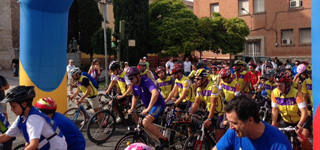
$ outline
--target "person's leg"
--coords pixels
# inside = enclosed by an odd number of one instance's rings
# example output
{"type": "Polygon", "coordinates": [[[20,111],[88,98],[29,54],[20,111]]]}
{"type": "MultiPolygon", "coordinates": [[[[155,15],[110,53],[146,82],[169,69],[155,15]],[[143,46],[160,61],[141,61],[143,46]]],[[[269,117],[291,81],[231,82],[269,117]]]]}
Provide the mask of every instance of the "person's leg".
{"type": "Polygon", "coordinates": [[[154,106],[147,116],[143,119],[143,123],[142,121],[144,127],[155,135],[157,138],[162,139],[166,139],[160,131],[153,123],[153,122],[160,114],[163,109],[161,106],[154,106]]]}
{"type": "MultiPolygon", "coordinates": [[[[94,111],[95,112],[99,112],[97,111],[101,110],[99,106],[99,97],[97,96],[93,98],[86,98],[88,102],[89,102],[91,106],[94,111]]],[[[99,116],[100,120],[101,119],[104,117],[102,113],[100,113],[99,116]]]]}

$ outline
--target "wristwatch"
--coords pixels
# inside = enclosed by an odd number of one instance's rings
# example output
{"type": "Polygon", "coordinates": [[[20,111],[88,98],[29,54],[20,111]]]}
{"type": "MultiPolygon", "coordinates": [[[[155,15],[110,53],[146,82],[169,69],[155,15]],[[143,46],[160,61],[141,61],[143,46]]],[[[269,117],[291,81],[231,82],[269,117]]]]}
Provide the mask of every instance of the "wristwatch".
{"type": "Polygon", "coordinates": [[[207,120],[212,121],[212,118],[208,118],[207,120]]]}

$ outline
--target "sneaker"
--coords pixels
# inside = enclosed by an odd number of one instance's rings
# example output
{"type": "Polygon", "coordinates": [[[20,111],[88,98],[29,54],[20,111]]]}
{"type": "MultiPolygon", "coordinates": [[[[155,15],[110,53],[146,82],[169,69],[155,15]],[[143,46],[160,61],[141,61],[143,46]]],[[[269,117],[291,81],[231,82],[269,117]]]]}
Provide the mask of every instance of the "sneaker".
{"type": "Polygon", "coordinates": [[[160,145],[157,146],[156,145],[155,150],[162,150],[170,148],[169,147],[169,142],[166,138],[166,140],[160,139],[160,145]]]}
{"type": "Polygon", "coordinates": [[[121,123],[122,121],[123,120],[119,117],[117,117],[116,122],[117,123],[121,123]]]}

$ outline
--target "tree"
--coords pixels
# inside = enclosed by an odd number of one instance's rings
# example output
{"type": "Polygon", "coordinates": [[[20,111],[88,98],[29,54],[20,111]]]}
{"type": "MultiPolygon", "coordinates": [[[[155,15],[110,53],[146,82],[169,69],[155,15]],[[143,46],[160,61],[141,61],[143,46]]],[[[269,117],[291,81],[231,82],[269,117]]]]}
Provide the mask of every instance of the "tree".
{"type": "Polygon", "coordinates": [[[181,53],[187,53],[193,51],[197,46],[197,31],[196,24],[198,19],[191,10],[187,9],[183,2],[180,0],[157,0],[150,4],[149,16],[150,18],[150,27],[151,39],[150,43],[152,47],[152,51],[158,53],[165,49],[167,55],[175,56],[181,53]]]}
{"type": "Polygon", "coordinates": [[[129,23],[129,28],[128,39],[135,39],[136,43],[136,47],[130,47],[126,50],[127,43],[126,45],[125,41],[121,41],[121,60],[125,60],[129,62],[130,66],[132,64],[136,64],[140,58],[146,55],[149,50],[149,22],[148,14],[149,4],[149,0],[114,0],[116,1],[113,1],[114,10],[113,8],[115,23],[114,21],[115,27],[115,31],[119,31],[119,22],[120,20],[124,20],[129,23]],[[134,57],[129,57],[131,56],[136,56],[134,57]]]}
{"type": "Polygon", "coordinates": [[[74,1],[69,11],[69,15],[68,30],[68,41],[70,41],[74,36],[76,40],[79,41],[79,25],[78,8],[78,0],[74,0],[74,1]]]}
{"type": "MultiPolygon", "coordinates": [[[[105,55],[104,40],[104,29],[102,28],[100,28],[92,37],[91,41],[92,47],[94,53],[97,54],[105,55]]],[[[108,55],[116,55],[116,51],[113,49],[111,49],[111,29],[109,28],[106,29],[107,45],[108,55]]]]}
{"type": "Polygon", "coordinates": [[[78,0],[78,7],[79,27],[80,36],[79,41],[79,46],[81,51],[87,54],[90,54],[90,58],[92,62],[93,50],[91,44],[91,39],[93,35],[101,26],[102,17],[98,9],[98,3],[93,0],[78,0]]]}

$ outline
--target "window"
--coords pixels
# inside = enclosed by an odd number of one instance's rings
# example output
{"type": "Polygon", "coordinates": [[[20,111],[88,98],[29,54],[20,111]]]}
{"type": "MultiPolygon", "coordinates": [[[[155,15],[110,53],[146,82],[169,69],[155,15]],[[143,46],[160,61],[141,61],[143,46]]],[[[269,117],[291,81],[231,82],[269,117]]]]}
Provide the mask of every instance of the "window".
{"type": "Polygon", "coordinates": [[[311,28],[307,28],[305,29],[300,29],[300,44],[311,44],[311,28]]]}
{"type": "Polygon", "coordinates": [[[215,3],[217,4],[213,4],[209,5],[211,6],[211,16],[210,14],[211,18],[213,18],[212,12],[213,13],[214,12],[218,12],[219,14],[219,3],[215,3]]]}
{"type": "Polygon", "coordinates": [[[251,41],[247,41],[246,46],[245,53],[246,55],[255,56],[261,56],[261,50],[260,46],[261,40],[249,40],[251,41]]]}
{"type": "Polygon", "coordinates": [[[282,45],[293,44],[294,39],[293,38],[293,29],[288,29],[290,30],[283,30],[281,31],[282,43],[281,41],[282,45]]]}
{"type": "Polygon", "coordinates": [[[248,14],[249,10],[249,0],[239,0],[239,14],[248,14]]]}
{"type": "Polygon", "coordinates": [[[265,0],[254,0],[254,13],[258,13],[265,12],[265,0]]]}

